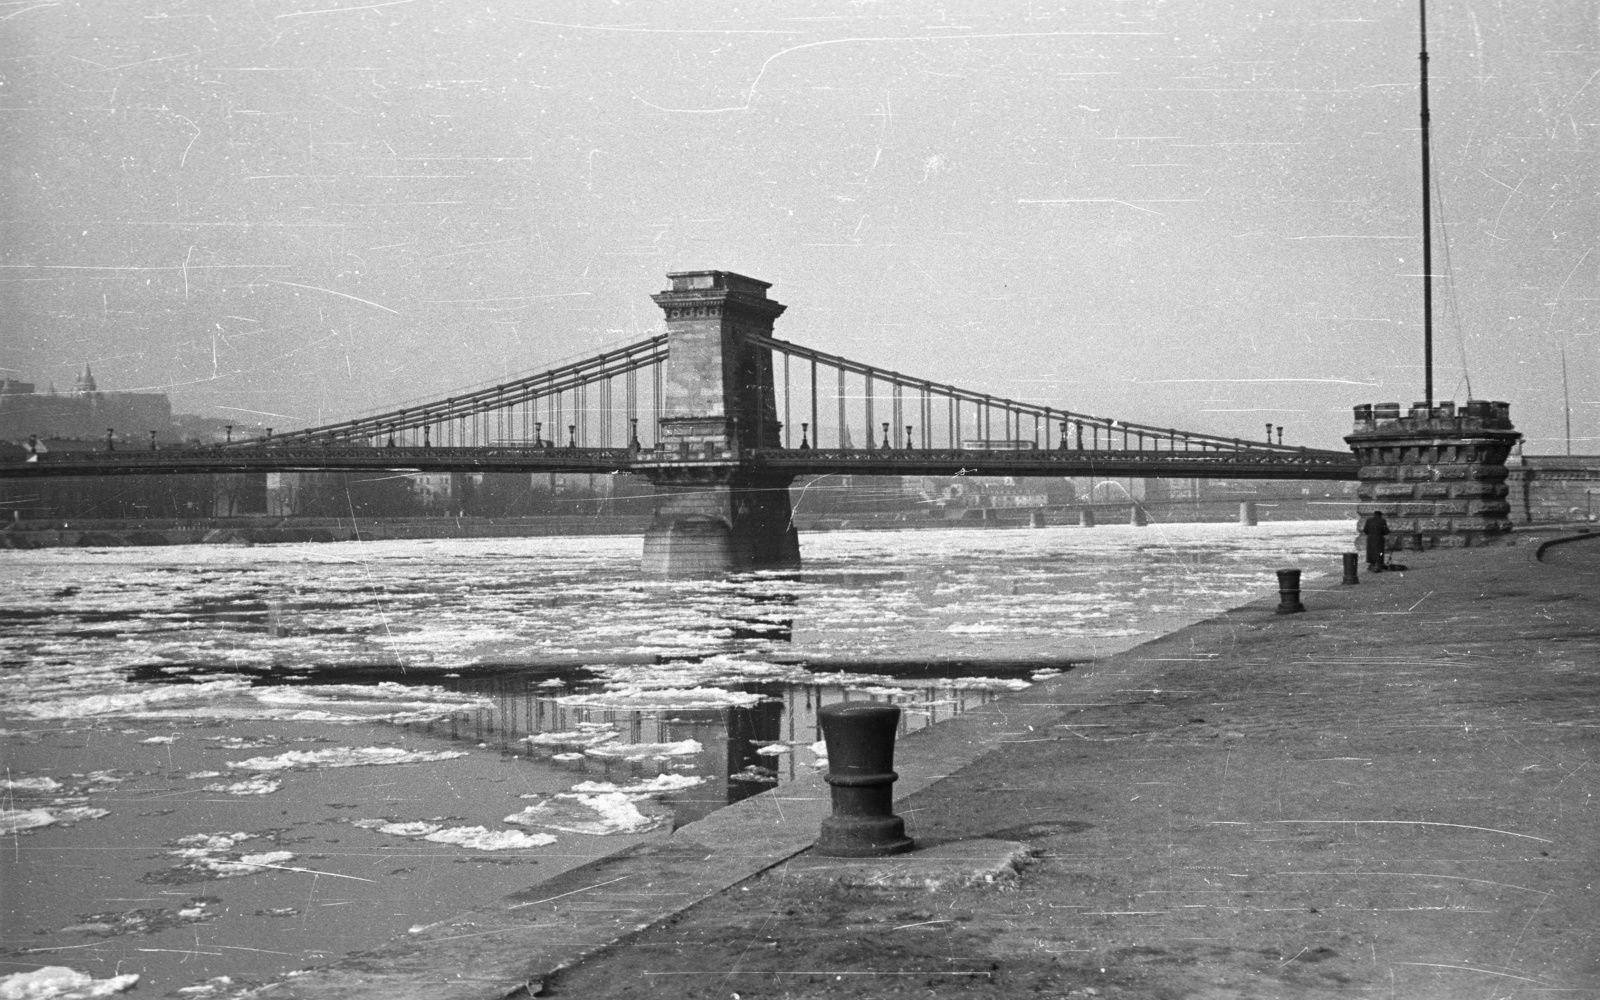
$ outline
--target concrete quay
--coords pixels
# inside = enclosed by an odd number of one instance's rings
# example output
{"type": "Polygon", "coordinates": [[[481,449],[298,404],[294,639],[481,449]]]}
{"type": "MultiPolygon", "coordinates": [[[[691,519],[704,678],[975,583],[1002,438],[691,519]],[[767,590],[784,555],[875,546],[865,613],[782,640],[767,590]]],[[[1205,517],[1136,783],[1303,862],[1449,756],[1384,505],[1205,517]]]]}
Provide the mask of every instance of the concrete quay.
{"type": "Polygon", "coordinates": [[[798,781],[360,955],[244,994],[272,998],[722,997],[908,996],[1489,998],[1600,995],[1600,771],[1591,766],[1600,747],[1600,536],[1520,531],[1509,546],[1406,553],[1409,569],[1341,587],[1337,565],[1302,585],[1306,614],[1275,615],[1276,595],[1055,678],[900,741],[896,808],[919,849],[886,859],[819,858],[809,852],[829,803],[820,778],[798,781]]]}
{"type": "MultiPolygon", "coordinates": [[[[1363,576],[1360,586],[1340,586],[1333,571],[1305,587],[1306,614],[1276,615],[1268,598],[1061,677],[901,741],[896,763],[905,793],[895,805],[919,851],[866,862],[798,855],[554,975],[532,977],[523,995],[570,997],[1057,996],[1238,998],[1352,996],[1415,998],[1600,996],[1600,610],[1600,538],[1520,531],[1510,547],[1406,553],[1408,572],[1363,576]]],[[[746,803],[747,845],[814,822],[820,802],[759,800],[746,803]]],[[[567,898],[569,912],[617,906],[616,884],[567,898]]]]}

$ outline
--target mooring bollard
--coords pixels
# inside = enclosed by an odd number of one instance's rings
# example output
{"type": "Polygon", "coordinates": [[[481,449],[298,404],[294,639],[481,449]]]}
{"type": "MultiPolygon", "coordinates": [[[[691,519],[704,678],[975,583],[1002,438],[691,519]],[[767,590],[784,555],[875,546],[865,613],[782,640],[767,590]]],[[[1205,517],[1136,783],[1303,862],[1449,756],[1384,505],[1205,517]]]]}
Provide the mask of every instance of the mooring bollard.
{"type": "Polygon", "coordinates": [[[1239,509],[1239,524],[1243,526],[1256,526],[1258,522],[1257,519],[1257,510],[1255,502],[1251,501],[1240,502],[1239,509]]]}
{"type": "Polygon", "coordinates": [[[871,703],[839,703],[820,708],[818,715],[828,753],[829,770],[825,780],[831,785],[832,815],[822,820],[820,836],[814,850],[821,855],[835,857],[877,857],[911,851],[914,841],[905,835],[903,820],[892,813],[892,786],[898,775],[892,770],[895,737],[901,710],[896,706],[871,703]]]}
{"type": "Polygon", "coordinates": [[[1091,508],[1085,507],[1080,509],[1079,516],[1079,525],[1086,528],[1095,526],[1095,517],[1094,512],[1091,508]]]}
{"type": "Polygon", "coordinates": [[[1280,601],[1275,613],[1282,614],[1302,612],[1306,610],[1300,600],[1300,579],[1301,571],[1297,569],[1282,569],[1277,571],[1280,595],[1280,601]]]}
{"type": "Polygon", "coordinates": [[[1358,553],[1344,553],[1343,558],[1343,585],[1355,585],[1360,583],[1358,572],[1358,553]]]}

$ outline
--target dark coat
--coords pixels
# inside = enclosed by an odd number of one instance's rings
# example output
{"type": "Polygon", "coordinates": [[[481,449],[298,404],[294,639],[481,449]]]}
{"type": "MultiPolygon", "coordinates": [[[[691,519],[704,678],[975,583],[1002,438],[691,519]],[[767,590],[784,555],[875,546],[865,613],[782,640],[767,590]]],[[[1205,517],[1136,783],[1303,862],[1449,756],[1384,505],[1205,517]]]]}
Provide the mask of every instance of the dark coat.
{"type": "Polygon", "coordinates": [[[1389,531],[1386,520],[1380,512],[1375,512],[1367,520],[1363,526],[1362,531],[1366,536],[1367,560],[1370,565],[1376,565],[1382,562],[1385,549],[1385,538],[1389,531]]]}

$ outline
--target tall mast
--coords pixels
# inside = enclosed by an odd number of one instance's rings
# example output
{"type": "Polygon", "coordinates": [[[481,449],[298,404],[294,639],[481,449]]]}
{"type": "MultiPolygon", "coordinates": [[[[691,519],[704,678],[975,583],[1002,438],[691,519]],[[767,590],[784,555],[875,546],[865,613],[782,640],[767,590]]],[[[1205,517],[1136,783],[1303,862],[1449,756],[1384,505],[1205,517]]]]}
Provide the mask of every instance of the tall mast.
{"type": "Polygon", "coordinates": [[[1421,129],[1423,249],[1424,303],[1424,393],[1426,404],[1431,411],[1434,402],[1433,381],[1433,358],[1432,341],[1433,337],[1431,241],[1430,138],[1430,118],[1428,100],[1428,56],[1426,46],[1426,0],[1419,0],[1420,16],[1419,21],[1421,40],[1420,62],[1421,74],[1421,129]]]}

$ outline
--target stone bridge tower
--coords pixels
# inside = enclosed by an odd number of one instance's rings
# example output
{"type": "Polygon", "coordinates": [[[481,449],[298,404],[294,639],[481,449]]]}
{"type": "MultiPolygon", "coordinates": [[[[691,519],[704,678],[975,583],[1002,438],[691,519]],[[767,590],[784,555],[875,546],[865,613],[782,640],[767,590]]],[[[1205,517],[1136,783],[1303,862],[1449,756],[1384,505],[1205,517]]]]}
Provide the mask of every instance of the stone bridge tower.
{"type": "Polygon", "coordinates": [[[751,335],[771,336],[773,323],[786,307],[766,296],[768,283],[726,271],[697,271],[668,274],[672,287],[652,297],[666,314],[669,353],[663,377],[662,415],[657,438],[663,465],[642,469],[659,492],[655,517],[644,538],[643,571],[660,575],[687,575],[800,564],[788,490],[792,476],[763,475],[741,468],[741,454],[754,447],[779,447],[781,429],[776,415],[771,350],[751,343],[751,335]]]}
{"type": "Polygon", "coordinates": [[[1360,462],[1358,493],[1358,531],[1375,511],[1382,511],[1389,526],[1389,548],[1415,549],[1492,544],[1512,530],[1507,487],[1507,456],[1522,435],[1511,424],[1508,403],[1471,400],[1458,409],[1453,402],[1417,403],[1403,416],[1398,402],[1355,406],[1354,432],[1345,438],[1360,462]]]}

